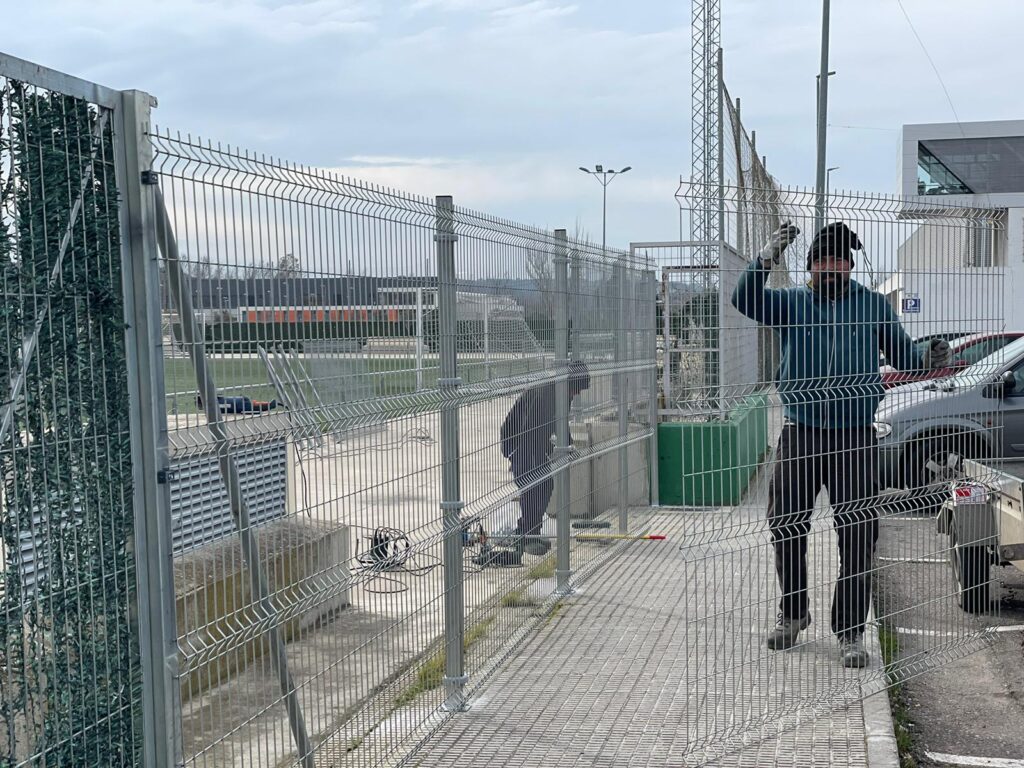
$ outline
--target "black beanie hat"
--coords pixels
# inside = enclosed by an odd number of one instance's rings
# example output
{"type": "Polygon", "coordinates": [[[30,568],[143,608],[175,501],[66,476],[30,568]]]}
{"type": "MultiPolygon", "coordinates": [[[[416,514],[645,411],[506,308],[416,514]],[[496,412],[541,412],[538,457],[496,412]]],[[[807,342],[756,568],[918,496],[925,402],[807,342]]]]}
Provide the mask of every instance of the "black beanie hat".
{"type": "Polygon", "coordinates": [[[835,222],[824,227],[815,235],[808,251],[807,262],[808,272],[813,262],[828,256],[847,259],[853,267],[852,251],[861,250],[863,246],[857,235],[844,222],[835,222]]]}

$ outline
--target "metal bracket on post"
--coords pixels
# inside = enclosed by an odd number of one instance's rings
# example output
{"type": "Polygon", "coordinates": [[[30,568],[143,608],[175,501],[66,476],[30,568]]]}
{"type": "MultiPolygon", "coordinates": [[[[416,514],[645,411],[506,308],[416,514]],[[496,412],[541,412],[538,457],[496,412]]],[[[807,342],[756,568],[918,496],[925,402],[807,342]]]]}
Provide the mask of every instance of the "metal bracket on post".
{"type": "Polygon", "coordinates": [[[569,425],[569,340],[568,313],[569,309],[567,235],[565,229],[559,229],[554,232],[556,242],[553,260],[555,283],[555,365],[558,378],[555,387],[556,454],[559,460],[555,469],[555,492],[557,508],[556,571],[556,592],[563,596],[571,594],[570,544],[571,540],[570,501],[570,464],[565,460],[571,448],[569,425]]]}
{"type": "Polygon", "coordinates": [[[436,201],[436,231],[435,235],[438,277],[439,354],[440,376],[438,385],[443,397],[440,411],[442,488],[443,542],[445,669],[443,680],[445,695],[443,707],[446,711],[457,712],[466,709],[465,685],[467,680],[464,668],[464,635],[465,609],[463,595],[463,555],[461,509],[459,417],[458,391],[462,382],[458,375],[456,339],[458,334],[456,279],[454,245],[457,240],[454,229],[454,208],[451,196],[437,196],[436,201]]]}

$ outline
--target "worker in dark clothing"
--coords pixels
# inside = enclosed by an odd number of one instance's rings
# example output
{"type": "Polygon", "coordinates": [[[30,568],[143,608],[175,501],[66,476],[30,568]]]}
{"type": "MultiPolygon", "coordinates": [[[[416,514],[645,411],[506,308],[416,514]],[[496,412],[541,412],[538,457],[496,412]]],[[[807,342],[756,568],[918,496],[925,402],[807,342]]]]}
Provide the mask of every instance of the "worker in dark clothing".
{"type": "Polygon", "coordinates": [[[815,499],[823,485],[827,488],[838,539],[841,566],[832,601],[831,628],[839,639],[842,664],[848,667],[864,667],[869,659],[862,640],[871,592],[871,572],[878,531],[878,450],[873,425],[875,411],[883,396],[879,367],[879,349],[899,369],[909,371],[947,366],[951,355],[948,341],[934,339],[923,354],[918,353],[885,297],[852,280],[853,252],[862,248],[859,237],[840,221],[822,228],[814,237],[806,261],[811,280],[804,286],[780,290],[766,288],[771,269],[800,231],[788,222],[776,231],[757,259],[741,274],[731,301],[741,313],[775,330],[781,341],[781,363],[775,380],[787,417],[779,439],[769,490],[768,521],[774,546],[776,571],[782,593],[777,624],[766,636],[770,650],[789,648],[810,622],[806,560],[807,540],[815,499]]]}
{"type": "MultiPolygon", "coordinates": [[[[544,555],[550,548],[550,542],[539,538],[545,514],[553,491],[550,461],[556,427],[555,412],[556,384],[551,382],[527,390],[518,398],[503,422],[500,433],[502,454],[509,462],[514,481],[520,489],[520,513],[515,532],[515,545],[510,549],[495,549],[481,554],[479,564],[498,565],[519,565],[523,551],[532,555],[544,555]]],[[[580,361],[572,361],[569,366],[568,388],[570,405],[573,398],[590,387],[590,377],[586,364],[580,361]]]]}

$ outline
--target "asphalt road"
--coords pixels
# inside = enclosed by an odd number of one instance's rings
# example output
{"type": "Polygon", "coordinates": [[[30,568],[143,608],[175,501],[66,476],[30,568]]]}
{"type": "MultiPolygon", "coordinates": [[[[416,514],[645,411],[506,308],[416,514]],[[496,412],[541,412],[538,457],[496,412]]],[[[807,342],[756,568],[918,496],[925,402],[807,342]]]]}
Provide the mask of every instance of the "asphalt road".
{"type": "Polygon", "coordinates": [[[880,533],[875,591],[876,613],[898,640],[898,655],[904,661],[919,662],[919,669],[935,668],[909,678],[903,685],[904,714],[912,740],[912,752],[917,766],[1000,766],[1004,768],[1024,768],[1024,631],[1012,630],[996,632],[991,643],[965,657],[953,660],[946,659],[942,648],[956,647],[969,631],[990,626],[1010,627],[1024,625],[1024,572],[1011,567],[993,567],[992,608],[989,614],[977,616],[964,613],[955,602],[955,583],[946,558],[949,539],[935,532],[934,518],[909,516],[883,520],[880,533]],[[978,758],[996,758],[998,762],[983,761],[978,758]]]}

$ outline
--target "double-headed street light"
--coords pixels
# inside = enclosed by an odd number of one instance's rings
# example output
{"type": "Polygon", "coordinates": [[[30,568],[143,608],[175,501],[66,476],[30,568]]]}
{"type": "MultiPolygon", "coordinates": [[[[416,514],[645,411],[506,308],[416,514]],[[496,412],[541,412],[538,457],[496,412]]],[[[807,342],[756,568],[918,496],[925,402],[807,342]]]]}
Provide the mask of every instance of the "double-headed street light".
{"type": "Polygon", "coordinates": [[[610,169],[606,171],[601,164],[597,164],[593,170],[580,166],[578,169],[592,176],[602,185],[603,189],[602,220],[602,251],[606,250],[606,223],[607,219],[606,215],[607,205],[607,187],[611,182],[615,176],[623,174],[631,170],[631,166],[627,166],[618,171],[610,169]]]}

